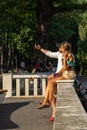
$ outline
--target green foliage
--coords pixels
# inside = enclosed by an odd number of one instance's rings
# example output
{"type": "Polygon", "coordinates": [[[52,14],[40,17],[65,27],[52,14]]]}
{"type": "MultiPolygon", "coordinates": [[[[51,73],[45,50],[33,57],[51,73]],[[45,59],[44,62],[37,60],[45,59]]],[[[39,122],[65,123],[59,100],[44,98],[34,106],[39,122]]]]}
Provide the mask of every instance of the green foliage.
{"type": "Polygon", "coordinates": [[[72,17],[69,13],[65,13],[63,14],[54,16],[52,21],[51,26],[50,35],[53,35],[51,37],[55,39],[59,42],[61,41],[68,40],[69,41],[72,37],[72,36],[76,34],[76,30],[77,24],[75,23],[75,19],[73,18],[72,17]]]}
{"type": "Polygon", "coordinates": [[[84,41],[79,40],[77,46],[78,44],[77,58],[78,56],[80,67],[80,74],[86,74],[87,76],[87,39],[84,41]]]}
{"type": "MultiPolygon", "coordinates": [[[[51,25],[50,36],[53,37],[51,38],[56,40],[54,41],[60,42],[66,40],[70,41],[72,44],[74,39],[74,47],[77,49],[76,56],[78,60],[78,64],[80,65],[80,72],[78,73],[82,74],[86,74],[87,76],[87,11],[83,12],[84,11],[74,11],[69,13],[67,12],[68,13],[63,13],[59,15],[55,15],[52,20],[51,25]],[[77,43],[77,48],[76,46],[77,43]]],[[[79,67],[78,65],[77,68],[79,67]]]]}
{"type": "Polygon", "coordinates": [[[87,0],[54,0],[54,5],[55,7],[62,6],[69,6],[73,4],[82,4],[87,3],[87,0]]]}
{"type": "Polygon", "coordinates": [[[78,22],[79,28],[79,35],[81,40],[84,41],[87,39],[87,21],[86,23],[87,19],[87,12],[83,12],[85,13],[81,13],[79,16],[80,22],[78,22]]]}
{"type": "MultiPolygon", "coordinates": [[[[3,0],[0,1],[1,5],[0,3],[1,6],[0,7],[2,14],[0,14],[1,17],[0,21],[1,21],[0,23],[1,27],[4,32],[6,36],[8,35],[7,33],[9,33],[9,36],[8,39],[10,42],[7,44],[9,44],[12,43],[15,48],[16,46],[16,48],[21,55],[22,53],[25,57],[29,57],[31,54],[32,49],[31,48],[32,44],[31,46],[33,40],[34,40],[35,27],[36,21],[36,15],[35,10],[36,4],[36,0],[32,1],[33,0],[21,0],[23,1],[19,0],[15,1],[16,0],[11,0],[9,1],[5,0],[1,1],[3,0]]],[[[4,42],[6,45],[5,41],[7,41],[7,36],[6,38],[5,36],[5,40],[4,42]]]]}
{"type": "Polygon", "coordinates": [[[21,27],[19,34],[13,33],[13,37],[12,40],[13,38],[13,43],[16,44],[16,48],[18,49],[19,53],[23,55],[28,58],[31,54],[32,48],[31,50],[33,40],[34,38],[33,37],[33,33],[31,29],[32,28],[30,28],[26,26],[25,27],[21,27]]]}
{"type": "Polygon", "coordinates": [[[71,4],[75,2],[74,0],[60,0],[62,1],[59,0],[55,0],[54,2],[54,6],[59,5],[59,6],[62,5],[67,5],[71,4]]]}
{"type": "Polygon", "coordinates": [[[87,19],[87,11],[83,12],[81,10],[79,14],[78,12],[75,16],[76,21],[78,26],[78,30],[79,38],[77,44],[77,57],[79,61],[80,67],[80,74],[86,74],[87,76],[87,21],[86,23],[87,19]]]}

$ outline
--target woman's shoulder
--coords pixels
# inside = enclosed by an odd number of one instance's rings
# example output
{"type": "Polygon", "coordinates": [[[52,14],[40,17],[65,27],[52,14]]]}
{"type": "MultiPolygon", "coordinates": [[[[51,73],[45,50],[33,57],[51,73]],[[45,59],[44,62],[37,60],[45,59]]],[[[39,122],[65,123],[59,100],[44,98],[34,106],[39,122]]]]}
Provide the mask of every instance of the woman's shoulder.
{"type": "Polygon", "coordinates": [[[57,54],[61,56],[62,56],[62,53],[58,51],[57,50],[57,54]]]}
{"type": "Polygon", "coordinates": [[[68,54],[68,57],[72,57],[73,55],[70,51],[68,54]]]}
{"type": "Polygon", "coordinates": [[[68,55],[68,59],[71,61],[75,62],[75,57],[73,53],[69,53],[68,55]]]}

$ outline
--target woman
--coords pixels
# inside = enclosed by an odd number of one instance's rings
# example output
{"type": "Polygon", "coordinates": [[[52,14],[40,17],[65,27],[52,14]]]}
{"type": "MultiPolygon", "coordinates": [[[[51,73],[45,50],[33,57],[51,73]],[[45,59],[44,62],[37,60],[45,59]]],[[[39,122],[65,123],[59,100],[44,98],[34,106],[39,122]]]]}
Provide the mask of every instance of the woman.
{"type": "MultiPolygon", "coordinates": [[[[61,42],[61,50],[63,55],[62,60],[63,67],[62,68],[57,74],[54,74],[54,78],[53,79],[48,81],[48,83],[47,88],[49,85],[49,89],[48,96],[49,94],[48,98],[49,96],[49,101],[46,101],[49,102],[52,107],[53,112],[52,113],[52,118],[51,116],[50,121],[54,121],[55,114],[56,110],[56,98],[54,97],[54,93],[58,92],[57,91],[57,86],[56,82],[57,80],[61,80],[74,79],[76,75],[75,72],[74,68],[75,66],[75,60],[73,54],[71,52],[71,44],[67,42],[63,42],[62,44],[61,42]]],[[[43,106],[44,106],[46,102],[43,102],[42,105],[43,106]]]]}
{"type": "MultiPolygon", "coordinates": [[[[57,66],[56,73],[57,73],[61,70],[62,66],[62,57],[61,48],[59,44],[58,47],[58,51],[54,52],[47,50],[43,48],[39,45],[35,45],[35,49],[36,49],[45,54],[45,55],[50,57],[51,58],[56,58],[57,60],[57,66]]],[[[40,103],[41,105],[42,103],[44,104],[38,107],[40,109],[50,106],[49,105],[49,96],[51,95],[51,91],[49,94],[49,87],[51,86],[47,85],[45,95],[43,102],[41,100],[40,103]]],[[[54,79],[54,75],[52,74],[47,77],[48,80],[47,81],[54,79]]],[[[54,88],[53,87],[53,89],[54,89],[54,88]]],[[[52,91],[53,91],[53,90],[52,89],[52,91]]]]}

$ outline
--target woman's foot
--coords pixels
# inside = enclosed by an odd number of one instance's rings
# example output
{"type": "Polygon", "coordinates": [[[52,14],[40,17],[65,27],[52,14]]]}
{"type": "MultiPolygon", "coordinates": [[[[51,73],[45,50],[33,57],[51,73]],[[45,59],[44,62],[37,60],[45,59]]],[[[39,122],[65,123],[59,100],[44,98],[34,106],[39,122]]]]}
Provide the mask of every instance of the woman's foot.
{"type": "Polygon", "coordinates": [[[40,104],[44,103],[42,102],[44,101],[39,101],[40,104]]]}
{"type": "MultiPolygon", "coordinates": [[[[48,102],[44,104],[49,107],[51,105],[48,103],[48,102]]],[[[39,101],[39,102],[42,106],[43,102],[43,101],[39,101]]]]}
{"type": "Polygon", "coordinates": [[[49,106],[45,104],[46,105],[42,105],[37,108],[40,109],[41,109],[49,107],[49,106]]]}
{"type": "Polygon", "coordinates": [[[51,117],[50,120],[50,122],[54,121],[54,117],[51,117]]]}

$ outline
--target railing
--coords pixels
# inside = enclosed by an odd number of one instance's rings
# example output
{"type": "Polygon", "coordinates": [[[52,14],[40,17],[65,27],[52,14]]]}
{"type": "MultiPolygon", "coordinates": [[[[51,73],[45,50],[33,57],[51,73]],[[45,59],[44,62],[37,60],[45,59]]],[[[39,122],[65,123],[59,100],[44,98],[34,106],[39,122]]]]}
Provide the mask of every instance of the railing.
{"type": "Polygon", "coordinates": [[[51,73],[44,73],[30,74],[32,73],[28,74],[15,74],[9,73],[5,73],[2,75],[3,79],[2,83],[3,89],[9,90],[8,91],[6,95],[6,97],[15,97],[13,96],[18,97],[22,96],[25,97],[31,97],[44,96],[45,94],[46,85],[47,81],[47,76],[51,73]]]}

